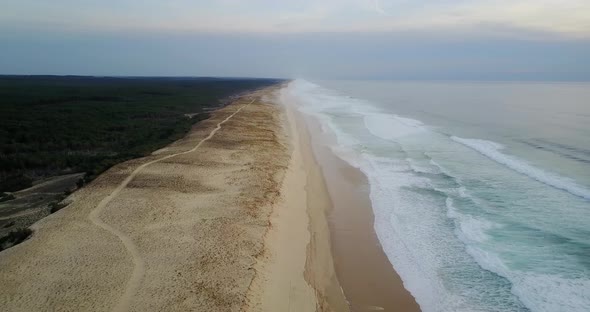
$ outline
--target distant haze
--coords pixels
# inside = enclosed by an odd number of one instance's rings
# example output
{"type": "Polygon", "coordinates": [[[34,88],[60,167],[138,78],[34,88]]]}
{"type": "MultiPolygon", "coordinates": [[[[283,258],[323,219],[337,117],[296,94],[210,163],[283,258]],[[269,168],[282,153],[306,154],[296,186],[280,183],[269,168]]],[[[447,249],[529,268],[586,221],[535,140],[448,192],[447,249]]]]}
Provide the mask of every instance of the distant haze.
{"type": "Polygon", "coordinates": [[[95,0],[87,1],[59,0],[42,2],[30,0],[11,0],[3,2],[0,12],[0,74],[78,74],[82,75],[296,77],[323,79],[546,80],[590,80],[590,0],[444,0],[436,1],[414,0],[323,0],[311,1],[229,0],[207,1],[172,0],[167,1],[95,0]]]}

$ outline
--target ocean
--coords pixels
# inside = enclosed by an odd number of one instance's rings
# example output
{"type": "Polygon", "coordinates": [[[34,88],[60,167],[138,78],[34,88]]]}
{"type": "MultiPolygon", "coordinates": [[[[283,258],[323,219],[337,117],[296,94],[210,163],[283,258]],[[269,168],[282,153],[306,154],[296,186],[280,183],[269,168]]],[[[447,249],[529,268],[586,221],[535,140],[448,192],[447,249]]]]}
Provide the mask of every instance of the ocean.
{"type": "Polygon", "coordinates": [[[324,131],[336,139],[327,143],[336,155],[363,172],[369,181],[370,198],[375,217],[374,229],[388,258],[423,311],[590,311],[590,83],[458,82],[330,81],[294,80],[282,92],[283,98],[296,104],[300,111],[316,119],[324,131]]]}

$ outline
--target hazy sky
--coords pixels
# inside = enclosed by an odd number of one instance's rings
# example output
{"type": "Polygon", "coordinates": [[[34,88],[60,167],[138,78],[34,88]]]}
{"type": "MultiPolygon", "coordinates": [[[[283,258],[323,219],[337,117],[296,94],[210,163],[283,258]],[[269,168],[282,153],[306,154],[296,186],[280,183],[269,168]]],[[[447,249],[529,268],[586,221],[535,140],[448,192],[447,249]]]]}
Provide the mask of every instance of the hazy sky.
{"type": "Polygon", "coordinates": [[[0,0],[0,74],[171,75],[206,76],[253,76],[276,77],[408,79],[590,80],[590,0],[303,0],[299,1],[243,0],[198,1],[194,0],[51,0],[0,0]]]}

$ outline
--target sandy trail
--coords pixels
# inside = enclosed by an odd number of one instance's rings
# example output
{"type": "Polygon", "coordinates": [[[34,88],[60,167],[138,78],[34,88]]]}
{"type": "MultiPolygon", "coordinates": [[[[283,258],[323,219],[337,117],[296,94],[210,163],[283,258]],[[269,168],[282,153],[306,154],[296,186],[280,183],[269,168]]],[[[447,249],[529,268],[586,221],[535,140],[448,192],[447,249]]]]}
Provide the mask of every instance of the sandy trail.
{"type": "Polygon", "coordinates": [[[109,169],[90,184],[71,195],[71,205],[35,223],[31,239],[0,253],[0,306],[7,311],[230,311],[283,311],[290,307],[292,311],[341,311],[333,302],[343,301],[332,264],[324,212],[330,200],[322,185],[317,168],[306,165],[311,158],[305,134],[296,132],[293,119],[277,101],[281,86],[277,85],[238,97],[230,104],[211,113],[211,117],[200,122],[182,139],[146,157],[125,162],[109,169]]]}
{"type": "Polygon", "coordinates": [[[119,312],[128,311],[132,299],[138,288],[145,273],[145,263],[137,247],[129,236],[117,229],[104,222],[100,219],[100,215],[103,210],[142,170],[151,165],[177,156],[194,152],[204,143],[213,137],[217,131],[221,129],[222,125],[228,121],[243,109],[254,102],[256,100],[252,100],[251,102],[240,107],[236,111],[220,122],[216,126],[209,135],[200,141],[191,149],[187,151],[171,154],[146,163],[137,168],[109,195],[103,199],[89,215],[88,218],[96,225],[111,233],[119,238],[131,256],[134,264],[132,275],[127,284],[124,292],[113,311],[119,312]]]}

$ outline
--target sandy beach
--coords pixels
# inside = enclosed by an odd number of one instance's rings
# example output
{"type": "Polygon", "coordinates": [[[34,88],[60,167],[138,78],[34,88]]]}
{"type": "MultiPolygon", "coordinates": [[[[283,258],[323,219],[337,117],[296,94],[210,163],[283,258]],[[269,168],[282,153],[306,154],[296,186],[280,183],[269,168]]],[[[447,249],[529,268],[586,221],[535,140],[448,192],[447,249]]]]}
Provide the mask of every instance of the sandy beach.
{"type": "MultiPolygon", "coordinates": [[[[406,312],[421,311],[414,298],[404,287],[401,278],[395,271],[382,249],[373,227],[374,218],[369,197],[369,188],[366,176],[358,169],[351,166],[332,153],[328,148],[319,141],[314,146],[315,156],[321,167],[332,202],[332,208],[328,212],[331,239],[335,265],[337,274],[349,304],[352,311],[402,311],[406,312]]],[[[308,118],[307,123],[311,131],[317,134],[321,131],[318,125],[308,118]]]]}
{"type": "MultiPolygon", "coordinates": [[[[335,184],[330,188],[313,153],[310,132],[301,116],[292,106],[279,104],[280,86],[274,86],[242,96],[229,105],[212,113],[212,117],[196,125],[186,137],[146,157],[119,164],[67,199],[70,205],[35,224],[33,237],[23,243],[0,253],[0,301],[5,311],[372,311],[416,311],[395,272],[385,264],[374,237],[359,237],[360,242],[374,245],[369,254],[363,247],[363,261],[344,245],[348,239],[339,226],[349,226],[345,218],[336,216],[342,213],[341,202],[332,200],[330,193],[343,186],[335,184]],[[365,283],[374,283],[379,276],[388,278],[367,288],[365,283]]],[[[365,217],[360,229],[370,231],[370,208],[363,193],[349,208],[359,203],[365,217]]],[[[358,177],[351,180],[362,184],[358,177]]],[[[355,183],[344,187],[355,188],[355,183]]]]}
{"type": "Polygon", "coordinates": [[[282,100],[287,104],[287,108],[296,118],[296,122],[304,139],[302,144],[308,153],[308,171],[319,181],[315,188],[327,198],[323,217],[328,221],[330,246],[338,282],[346,298],[349,311],[390,311],[419,312],[420,308],[413,297],[404,287],[403,282],[392,266],[382,249],[373,227],[374,219],[369,194],[367,177],[357,168],[353,167],[336,156],[329,148],[330,142],[335,139],[329,133],[325,133],[315,119],[298,111],[295,103],[288,97],[282,100]]]}

